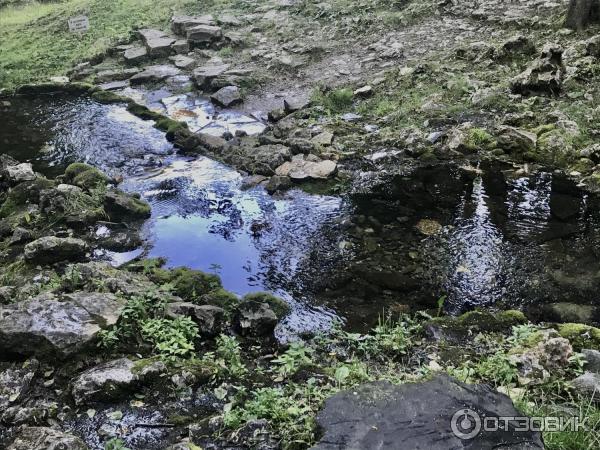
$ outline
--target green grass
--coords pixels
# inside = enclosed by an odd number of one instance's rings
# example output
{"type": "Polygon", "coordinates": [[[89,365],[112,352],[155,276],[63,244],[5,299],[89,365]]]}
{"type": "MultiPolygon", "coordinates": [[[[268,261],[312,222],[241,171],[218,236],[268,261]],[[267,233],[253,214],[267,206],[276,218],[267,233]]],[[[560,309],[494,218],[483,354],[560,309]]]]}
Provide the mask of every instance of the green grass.
{"type": "Polygon", "coordinates": [[[167,27],[170,18],[174,12],[191,11],[201,6],[198,2],[191,0],[112,0],[108,3],[104,0],[70,0],[56,3],[43,3],[33,2],[20,6],[8,6],[0,9],[0,87],[12,88],[18,85],[27,83],[45,81],[52,76],[64,75],[76,63],[103,53],[112,45],[120,41],[128,39],[133,29],[148,26],[167,27]],[[69,32],[67,22],[69,18],[80,14],[86,14],[90,20],[90,30],[81,36],[69,32]]]}

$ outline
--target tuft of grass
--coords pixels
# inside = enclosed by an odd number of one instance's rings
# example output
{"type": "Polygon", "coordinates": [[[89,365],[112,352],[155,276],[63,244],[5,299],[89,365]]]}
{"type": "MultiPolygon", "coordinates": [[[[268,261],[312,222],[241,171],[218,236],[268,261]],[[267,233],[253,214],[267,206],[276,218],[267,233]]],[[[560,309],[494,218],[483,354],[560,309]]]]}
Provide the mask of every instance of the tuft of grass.
{"type": "Polygon", "coordinates": [[[312,104],[323,106],[329,113],[334,114],[348,111],[353,106],[353,92],[349,89],[343,88],[325,92],[320,89],[315,90],[311,98],[312,104]]]}

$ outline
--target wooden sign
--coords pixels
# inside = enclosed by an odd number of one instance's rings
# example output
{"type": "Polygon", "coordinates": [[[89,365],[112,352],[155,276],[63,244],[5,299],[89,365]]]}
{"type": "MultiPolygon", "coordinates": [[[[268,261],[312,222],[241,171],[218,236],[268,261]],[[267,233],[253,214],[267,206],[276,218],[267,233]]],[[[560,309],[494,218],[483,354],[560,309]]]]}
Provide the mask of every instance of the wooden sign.
{"type": "Polygon", "coordinates": [[[73,17],[68,20],[69,31],[73,33],[85,33],[89,28],[89,20],[87,16],[79,16],[73,17]]]}

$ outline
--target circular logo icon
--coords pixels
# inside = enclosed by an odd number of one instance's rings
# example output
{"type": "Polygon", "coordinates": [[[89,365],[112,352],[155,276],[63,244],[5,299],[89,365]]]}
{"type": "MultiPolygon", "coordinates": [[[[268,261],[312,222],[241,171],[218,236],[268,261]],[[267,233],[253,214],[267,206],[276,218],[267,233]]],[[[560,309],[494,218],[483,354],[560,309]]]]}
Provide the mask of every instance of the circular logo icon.
{"type": "Polygon", "coordinates": [[[473,439],[475,437],[481,432],[481,419],[478,413],[470,409],[463,409],[456,412],[451,419],[451,428],[454,435],[460,439],[465,440],[473,439]]]}

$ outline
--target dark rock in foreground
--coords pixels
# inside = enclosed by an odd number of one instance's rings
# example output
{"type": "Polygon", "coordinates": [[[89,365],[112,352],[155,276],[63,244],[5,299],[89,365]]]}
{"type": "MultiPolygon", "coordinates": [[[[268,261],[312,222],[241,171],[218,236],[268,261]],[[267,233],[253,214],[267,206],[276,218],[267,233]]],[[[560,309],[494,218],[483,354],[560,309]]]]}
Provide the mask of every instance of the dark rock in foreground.
{"type": "Polygon", "coordinates": [[[52,449],[69,450],[87,450],[88,448],[82,440],[74,436],[51,428],[43,427],[24,427],[7,450],[48,450],[52,449]]]}
{"type": "MultiPolygon", "coordinates": [[[[312,450],[337,450],[348,449],[373,450],[377,449],[396,450],[442,450],[466,448],[482,450],[491,449],[544,449],[540,433],[534,432],[516,432],[512,427],[507,431],[481,432],[471,439],[461,439],[452,432],[452,417],[458,412],[468,409],[473,411],[481,417],[521,416],[508,397],[484,385],[466,385],[446,376],[440,376],[428,382],[396,386],[386,382],[369,383],[350,391],[341,392],[327,400],[324,408],[319,414],[317,420],[324,433],[323,438],[312,450]]],[[[459,414],[457,424],[466,418],[459,414]]],[[[466,434],[472,429],[458,429],[466,434]]]]}

